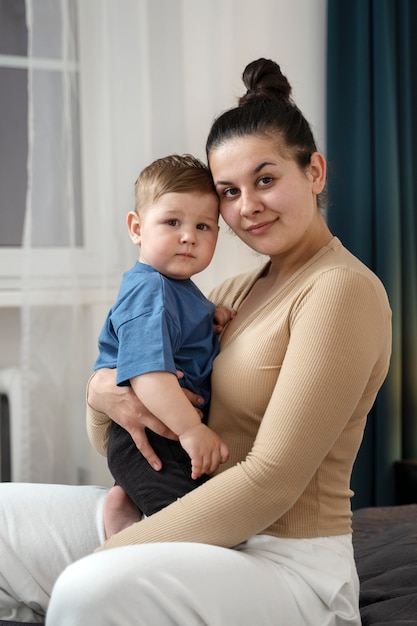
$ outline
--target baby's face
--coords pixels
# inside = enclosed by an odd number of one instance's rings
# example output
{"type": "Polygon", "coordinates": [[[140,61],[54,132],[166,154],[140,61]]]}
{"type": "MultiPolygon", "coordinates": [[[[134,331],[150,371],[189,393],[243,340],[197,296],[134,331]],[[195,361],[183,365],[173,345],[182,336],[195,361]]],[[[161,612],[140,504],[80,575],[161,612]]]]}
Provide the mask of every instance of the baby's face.
{"type": "Polygon", "coordinates": [[[214,193],[193,192],[181,193],[176,192],[162,195],[157,201],[140,213],[139,220],[140,224],[139,229],[140,261],[150,265],[162,274],[175,279],[187,279],[205,269],[209,264],[213,256],[218,236],[219,199],[214,193]]]}

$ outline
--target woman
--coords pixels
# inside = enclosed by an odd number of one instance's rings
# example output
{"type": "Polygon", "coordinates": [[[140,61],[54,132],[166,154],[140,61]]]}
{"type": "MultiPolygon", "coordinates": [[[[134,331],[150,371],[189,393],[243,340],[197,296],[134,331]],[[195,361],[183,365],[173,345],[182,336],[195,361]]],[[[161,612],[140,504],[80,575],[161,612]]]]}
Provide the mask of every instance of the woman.
{"type": "MultiPolygon", "coordinates": [[[[209,295],[213,301],[238,311],[221,336],[221,353],[215,361],[212,378],[212,396],[209,424],[230,447],[230,459],[211,480],[158,513],[115,534],[93,554],[70,566],[59,578],[53,592],[46,622],[48,626],[139,624],[178,625],[302,625],[359,624],[358,583],[351,542],[350,477],[368,413],[388,370],[391,346],[391,313],[385,291],[379,280],[331,234],[319,210],[318,199],[325,187],[326,169],[325,159],[317,150],[308,124],[291,99],[291,87],[275,63],[260,58],[245,69],[243,78],[247,91],[236,108],[221,115],[213,124],[207,143],[207,156],[220,201],[221,214],[232,230],[253,249],[270,257],[262,268],[227,281],[209,295]]],[[[90,402],[127,428],[141,446],[143,425],[131,414],[134,403],[127,390],[116,390],[112,383],[92,379],[90,402]]],[[[98,447],[105,448],[108,417],[91,409],[88,417],[98,447]]],[[[149,449],[144,452],[158,466],[149,449]]]]}

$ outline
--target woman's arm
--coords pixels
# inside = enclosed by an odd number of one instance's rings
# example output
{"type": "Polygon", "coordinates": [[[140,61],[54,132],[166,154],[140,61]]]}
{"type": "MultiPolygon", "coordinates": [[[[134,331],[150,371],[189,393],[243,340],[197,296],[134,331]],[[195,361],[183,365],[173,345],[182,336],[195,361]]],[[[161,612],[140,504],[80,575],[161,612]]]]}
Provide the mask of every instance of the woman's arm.
{"type": "MultiPolygon", "coordinates": [[[[267,340],[272,354],[282,348],[284,357],[278,357],[274,367],[279,370],[279,375],[264,411],[260,429],[248,456],[161,511],[113,536],[101,549],[137,543],[172,541],[189,541],[231,547],[266,529],[289,511],[300,497],[352,417],[358,422],[358,435],[388,369],[390,346],[390,313],[387,301],[376,296],[371,282],[351,271],[326,272],[288,306],[288,319],[274,318],[274,311],[281,316],[280,307],[270,308],[271,323],[262,325],[262,334],[268,329],[267,337],[256,336],[255,328],[260,325],[258,316],[248,331],[254,351],[258,345],[259,362],[261,366],[263,346],[267,340]],[[274,335],[277,323],[282,325],[282,338],[274,335]]],[[[240,402],[245,402],[233,393],[236,377],[240,379],[241,396],[247,396],[253,387],[254,371],[246,365],[252,361],[245,339],[236,340],[234,351],[227,346],[229,356],[223,367],[223,393],[240,402]]],[[[353,459],[356,451],[357,439],[350,443],[347,434],[344,454],[353,459]]],[[[258,367],[256,375],[266,383],[271,377],[272,362],[268,368],[258,367]]],[[[240,446],[240,433],[229,437],[230,446],[240,446]]],[[[225,433],[229,427],[226,409],[224,419],[225,433]]],[[[348,483],[349,469],[344,469],[348,483]]]]}

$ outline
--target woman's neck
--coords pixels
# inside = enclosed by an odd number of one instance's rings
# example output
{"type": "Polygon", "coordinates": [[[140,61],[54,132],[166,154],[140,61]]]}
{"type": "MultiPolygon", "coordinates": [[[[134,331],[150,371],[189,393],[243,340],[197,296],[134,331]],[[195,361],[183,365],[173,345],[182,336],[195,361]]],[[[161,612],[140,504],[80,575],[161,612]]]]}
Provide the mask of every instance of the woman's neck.
{"type": "Polygon", "coordinates": [[[283,284],[318,252],[318,251],[329,243],[333,237],[324,219],[322,217],[318,222],[314,233],[292,249],[281,254],[270,256],[271,261],[267,275],[264,277],[269,277],[269,281],[273,281],[275,288],[279,288],[283,284]]]}

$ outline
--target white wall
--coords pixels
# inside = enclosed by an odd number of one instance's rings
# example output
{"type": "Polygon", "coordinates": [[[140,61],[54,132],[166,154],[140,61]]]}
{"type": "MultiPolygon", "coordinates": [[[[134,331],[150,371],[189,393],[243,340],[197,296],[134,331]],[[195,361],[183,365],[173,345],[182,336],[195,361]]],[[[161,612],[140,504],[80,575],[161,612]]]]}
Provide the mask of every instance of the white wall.
{"type": "Polygon", "coordinates": [[[327,0],[238,0],[209,0],[203,1],[185,0],[183,4],[184,18],[184,54],[187,60],[186,107],[190,118],[188,129],[190,146],[193,151],[202,155],[206,134],[214,115],[235,104],[237,99],[243,92],[241,74],[247,63],[259,57],[271,58],[279,64],[293,86],[293,97],[312,125],[319,145],[325,146],[325,110],[324,105],[325,83],[326,25],[327,0]],[[215,81],[213,90],[211,80],[215,81]]]}

